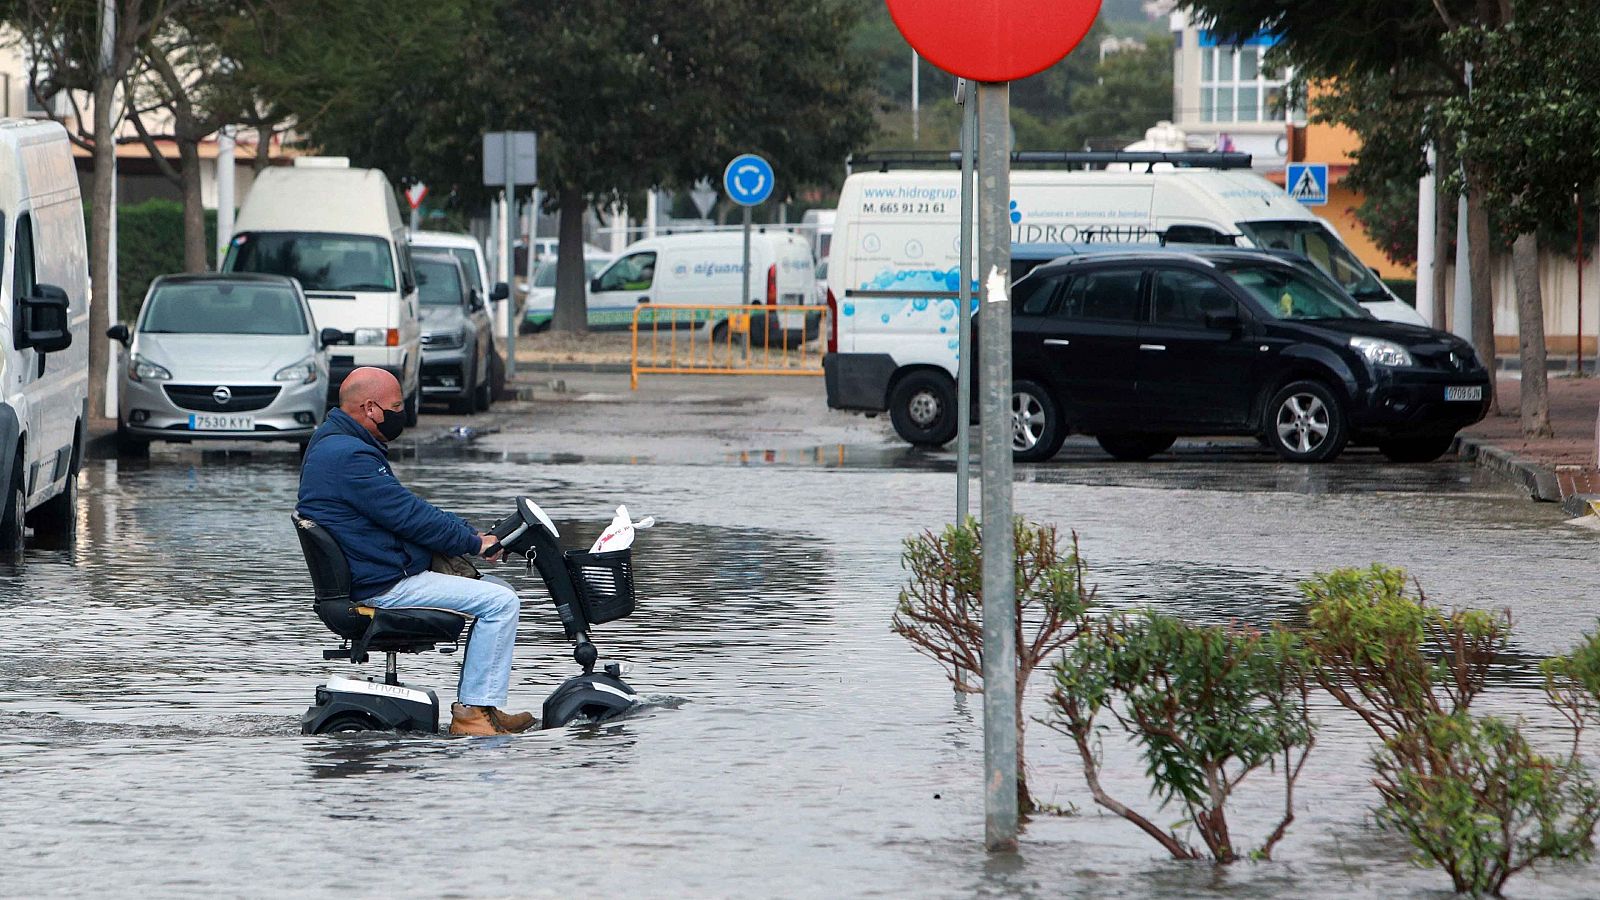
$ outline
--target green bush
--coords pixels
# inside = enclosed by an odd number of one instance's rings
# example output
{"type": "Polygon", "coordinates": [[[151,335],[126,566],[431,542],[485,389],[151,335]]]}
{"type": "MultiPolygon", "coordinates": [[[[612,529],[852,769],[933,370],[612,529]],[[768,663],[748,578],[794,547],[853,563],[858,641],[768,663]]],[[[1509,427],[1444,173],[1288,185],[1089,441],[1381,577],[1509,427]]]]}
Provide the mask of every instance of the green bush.
{"type": "MultiPolygon", "coordinates": [[[[184,272],[182,204],[173,200],[154,199],[135,204],[120,204],[118,209],[118,310],[114,320],[131,324],[136,317],[150,283],[158,275],[184,272]]],[[[215,210],[206,210],[207,248],[215,247],[216,215],[215,210]]],[[[85,229],[89,229],[89,205],[85,202],[85,229]]]]}
{"type": "Polygon", "coordinates": [[[1307,710],[1308,684],[1301,651],[1289,633],[1196,626],[1153,612],[1112,616],[1090,626],[1054,665],[1053,715],[1045,724],[1074,739],[1087,783],[1096,802],[1139,827],[1177,859],[1201,859],[1203,855],[1173,828],[1166,829],[1107,793],[1100,783],[1099,716],[1105,713],[1139,747],[1154,796],[1163,808],[1176,803],[1201,839],[1210,858],[1226,865],[1247,855],[1231,832],[1225,805],[1248,775],[1264,766],[1278,770],[1285,783],[1283,816],[1251,856],[1267,859],[1293,820],[1293,787],[1314,742],[1315,729],[1307,710]]]}
{"type": "MultiPolygon", "coordinates": [[[[983,628],[982,529],[970,517],[964,524],[947,526],[941,534],[930,531],[906,539],[902,563],[911,575],[899,598],[890,626],[919,652],[940,662],[957,690],[977,692],[982,679],[983,628]]],[[[1069,552],[1064,552],[1054,526],[1030,524],[1017,517],[1014,522],[1016,628],[1017,776],[1019,810],[1026,813],[1037,809],[1027,788],[1025,760],[1025,719],[1021,708],[1027,684],[1035,668],[1074,639],[1082,627],[1082,616],[1093,603],[1075,535],[1069,552]]]]}
{"type": "Polygon", "coordinates": [[[1578,733],[1600,705],[1600,641],[1592,636],[1572,654],[1545,663],[1546,693],[1575,725],[1571,750],[1564,759],[1544,756],[1529,746],[1518,723],[1471,715],[1469,708],[1510,637],[1510,615],[1471,610],[1445,611],[1428,603],[1420,588],[1410,592],[1404,571],[1376,565],[1321,574],[1300,585],[1309,603],[1304,640],[1314,662],[1314,677],[1343,707],[1357,714],[1382,741],[1374,760],[1382,805],[1377,812],[1378,823],[1407,837],[1421,860],[1446,870],[1458,892],[1499,896],[1508,878],[1542,860],[1587,859],[1600,810],[1600,794],[1579,756],[1578,733]]]}

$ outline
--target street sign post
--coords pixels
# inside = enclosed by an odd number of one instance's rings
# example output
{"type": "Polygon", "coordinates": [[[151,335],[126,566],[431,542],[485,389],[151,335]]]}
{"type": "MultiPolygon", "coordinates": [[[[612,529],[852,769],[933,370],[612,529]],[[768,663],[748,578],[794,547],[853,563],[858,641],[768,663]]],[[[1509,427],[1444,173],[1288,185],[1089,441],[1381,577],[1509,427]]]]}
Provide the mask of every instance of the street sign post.
{"type": "MultiPolygon", "coordinates": [[[[510,294],[504,302],[509,304],[506,310],[506,353],[505,372],[508,379],[515,375],[516,320],[514,250],[516,191],[518,184],[530,186],[537,182],[537,138],[535,132],[492,132],[484,134],[482,146],[484,185],[489,186],[504,186],[507,210],[502,219],[504,260],[510,294]]],[[[528,259],[531,263],[531,234],[528,259]]]]}
{"type": "Polygon", "coordinates": [[[960,140],[961,162],[959,265],[958,315],[957,468],[957,525],[964,525],[969,515],[971,390],[972,243],[973,237],[973,158],[977,117],[977,97],[972,85],[964,79],[958,79],[956,94],[962,109],[960,140]]]}
{"type": "Polygon", "coordinates": [[[982,538],[985,845],[991,851],[1015,850],[1018,822],[1016,635],[1014,540],[1012,520],[1012,426],[1009,179],[1010,151],[1009,82],[1030,76],[1056,63],[1078,45],[1095,21],[1101,0],[886,0],[892,19],[911,47],[935,65],[956,76],[977,82],[978,275],[981,285],[981,492],[982,538]]]}
{"type": "Polygon", "coordinates": [[[749,304],[753,302],[750,295],[750,255],[752,208],[766,201],[773,192],[775,176],[771,164],[761,157],[754,154],[742,154],[729,162],[723,174],[723,190],[730,200],[743,207],[743,284],[742,303],[749,304]]]}
{"type": "Polygon", "coordinates": [[[417,182],[406,189],[405,193],[410,209],[410,229],[413,233],[419,230],[419,207],[427,195],[429,189],[425,183],[417,182]]]}
{"type": "Polygon", "coordinates": [[[1328,165],[1318,163],[1291,163],[1286,166],[1286,189],[1292,198],[1307,206],[1319,206],[1326,205],[1328,201],[1328,165]]]}

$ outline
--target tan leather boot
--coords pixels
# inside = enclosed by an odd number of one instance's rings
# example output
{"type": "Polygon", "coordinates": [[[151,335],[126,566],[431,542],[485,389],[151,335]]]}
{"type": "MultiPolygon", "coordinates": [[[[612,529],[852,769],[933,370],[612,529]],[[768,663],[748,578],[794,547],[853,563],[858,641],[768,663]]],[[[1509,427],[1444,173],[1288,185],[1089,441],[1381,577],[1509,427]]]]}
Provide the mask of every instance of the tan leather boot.
{"type": "Polygon", "coordinates": [[[469,706],[458,702],[452,704],[449,733],[455,735],[485,736],[506,733],[499,729],[483,707],[469,706]]]}
{"type": "Polygon", "coordinates": [[[503,731],[510,733],[522,733],[529,729],[534,723],[534,718],[530,712],[512,713],[492,707],[488,707],[484,709],[490,721],[503,731]]]}

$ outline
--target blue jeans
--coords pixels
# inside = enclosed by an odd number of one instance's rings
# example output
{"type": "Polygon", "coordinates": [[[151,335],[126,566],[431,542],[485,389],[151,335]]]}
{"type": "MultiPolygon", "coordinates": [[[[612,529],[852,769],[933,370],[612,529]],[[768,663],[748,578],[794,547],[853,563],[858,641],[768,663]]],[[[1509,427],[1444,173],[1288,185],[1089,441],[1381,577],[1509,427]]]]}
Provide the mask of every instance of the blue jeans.
{"type": "Polygon", "coordinates": [[[508,582],[487,575],[478,580],[433,572],[425,572],[401,580],[386,593],[366,601],[371,606],[387,609],[425,607],[455,610],[475,617],[458,687],[458,701],[466,705],[505,707],[519,615],[519,598],[508,582]]]}

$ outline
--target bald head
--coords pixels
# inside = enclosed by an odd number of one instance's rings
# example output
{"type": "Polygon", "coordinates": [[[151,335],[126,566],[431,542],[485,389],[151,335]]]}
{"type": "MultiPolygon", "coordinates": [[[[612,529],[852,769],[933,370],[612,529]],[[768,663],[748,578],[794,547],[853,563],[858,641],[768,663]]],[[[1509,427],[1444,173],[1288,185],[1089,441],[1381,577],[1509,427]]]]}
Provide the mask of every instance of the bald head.
{"type": "Polygon", "coordinates": [[[361,367],[352,371],[341,384],[339,392],[340,408],[349,414],[355,415],[368,400],[373,401],[386,408],[396,403],[403,403],[403,396],[399,382],[390,372],[374,367],[361,367]]]}
{"type": "Polygon", "coordinates": [[[405,406],[401,387],[394,375],[382,369],[371,367],[361,367],[352,371],[341,384],[339,392],[339,408],[379,439],[385,440],[379,424],[389,416],[403,413],[405,406]]]}

